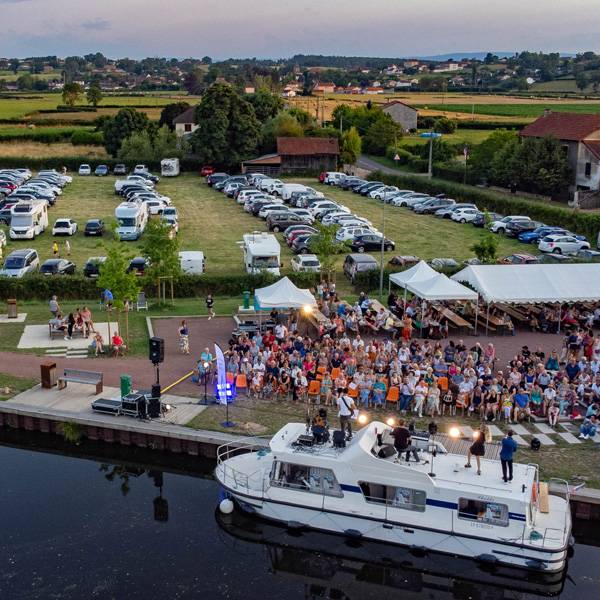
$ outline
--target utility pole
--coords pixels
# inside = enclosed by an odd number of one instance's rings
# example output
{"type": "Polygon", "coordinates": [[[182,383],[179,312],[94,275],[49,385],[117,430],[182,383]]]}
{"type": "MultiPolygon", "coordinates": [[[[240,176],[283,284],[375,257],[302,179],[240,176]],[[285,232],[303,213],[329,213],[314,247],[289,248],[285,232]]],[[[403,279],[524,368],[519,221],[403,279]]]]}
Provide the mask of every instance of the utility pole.
{"type": "Polygon", "coordinates": [[[379,293],[379,297],[381,302],[383,299],[383,290],[384,268],[384,258],[385,236],[385,210],[386,204],[385,199],[382,203],[382,235],[380,257],[380,272],[379,293]]]}

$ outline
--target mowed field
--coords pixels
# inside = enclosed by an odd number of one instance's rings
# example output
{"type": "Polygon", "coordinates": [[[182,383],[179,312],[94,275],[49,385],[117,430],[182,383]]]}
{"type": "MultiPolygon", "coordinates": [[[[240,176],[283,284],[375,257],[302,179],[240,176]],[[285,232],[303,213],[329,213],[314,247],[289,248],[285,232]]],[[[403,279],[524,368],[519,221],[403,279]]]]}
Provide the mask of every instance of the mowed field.
{"type": "Polygon", "coordinates": [[[77,157],[92,159],[104,159],[108,156],[103,146],[93,145],[74,145],[69,142],[56,142],[51,144],[29,141],[16,141],[10,141],[0,142],[0,157],[12,157],[21,159],[29,157],[34,158],[77,157]]]}
{"type": "MultiPolygon", "coordinates": [[[[220,274],[243,273],[242,253],[237,243],[245,233],[266,230],[264,220],[249,215],[235,201],[208,187],[199,176],[187,174],[173,179],[162,178],[157,190],[170,197],[180,214],[180,236],[182,250],[203,250],[207,258],[207,272],[220,274]]],[[[323,191],[325,195],[345,205],[354,212],[368,219],[381,231],[385,209],[385,234],[396,242],[396,251],[386,253],[386,263],[394,254],[415,254],[425,259],[437,257],[451,257],[461,260],[474,256],[469,247],[481,238],[482,230],[469,225],[462,225],[428,216],[418,216],[408,209],[385,206],[384,210],[382,203],[331,187],[317,184],[312,180],[294,180],[308,183],[323,191]]],[[[67,187],[55,206],[49,210],[50,228],[33,241],[9,241],[5,253],[17,248],[34,247],[43,261],[52,256],[52,242],[57,239],[63,254],[65,238],[52,238],[51,227],[57,217],[70,217],[78,222],[80,231],[69,239],[71,246],[71,259],[80,269],[90,256],[103,255],[110,240],[108,235],[104,238],[85,237],[82,232],[87,218],[102,218],[108,223],[113,222],[115,209],[121,198],[114,194],[114,178],[79,177],[75,174],[73,183],[67,187]]],[[[499,238],[501,255],[519,251],[533,250],[513,240],[499,238]]],[[[282,241],[283,272],[289,272],[292,253],[282,241]]],[[[124,247],[132,257],[139,254],[140,242],[123,242],[124,247]]],[[[337,261],[341,278],[342,254],[337,261]]]]}

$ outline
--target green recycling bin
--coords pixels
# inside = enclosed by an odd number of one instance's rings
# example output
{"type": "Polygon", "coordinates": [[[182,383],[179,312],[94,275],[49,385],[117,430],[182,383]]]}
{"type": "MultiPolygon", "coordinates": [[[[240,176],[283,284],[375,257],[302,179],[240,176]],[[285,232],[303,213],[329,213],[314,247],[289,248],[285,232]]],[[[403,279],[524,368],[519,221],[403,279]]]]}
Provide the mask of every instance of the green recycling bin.
{"type": "Polygon", "coordinates": [[[130,375],[124,374],[120,378],[120,384],[121,396],[122,398],[126,396],[131,393],[132,387],[132,379],[130,375]]]}
{"type": "Polygon", "coordinates": [[[243,294],[243,308],[245,309],[249,309],[250,303],[250,298],[251,292],[249,291],[244,291],[243,294]]]}

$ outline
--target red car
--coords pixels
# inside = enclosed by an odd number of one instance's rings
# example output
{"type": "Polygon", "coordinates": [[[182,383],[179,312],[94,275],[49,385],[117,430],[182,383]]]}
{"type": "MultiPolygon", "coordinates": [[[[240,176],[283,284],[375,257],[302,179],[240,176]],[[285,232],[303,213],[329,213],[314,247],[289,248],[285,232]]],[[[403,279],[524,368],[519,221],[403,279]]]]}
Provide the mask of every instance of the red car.
{"type": "Polygon", "coordinates": [[[201,168],[200,175],[204,177],[206,177],[214,173],[215,171],[214,167],[205,165],[201,168]]]}
{"type": "Polygon", "coordinates": [[[536,264],[540,262],[538,257],[526,254],[517,253],[501,258],[497,259],[497,264],[536,264]]]}
{"type": "Polygon", "coordinates": [[[318,179],[320,183],[324,183],[326,175],[326,172],[321,172],[319,175],[318,179]]]}

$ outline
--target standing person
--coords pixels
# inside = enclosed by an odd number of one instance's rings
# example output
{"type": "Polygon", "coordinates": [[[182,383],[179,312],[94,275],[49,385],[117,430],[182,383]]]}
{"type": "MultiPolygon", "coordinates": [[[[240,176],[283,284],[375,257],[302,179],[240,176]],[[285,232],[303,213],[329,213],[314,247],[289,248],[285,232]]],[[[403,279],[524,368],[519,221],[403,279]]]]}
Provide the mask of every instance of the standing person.
{"type": "Polygon", "coordinates": [[[67,321],[67,336],[63,337],[65,338],[63,339],[67,341],[72,339],[73,331],[75,324],[76,323],[74,314],[72,312],[68,314],[67,321]]]}
{"type": "Polygon", "coordinates": [[[59,247],[57,242],[55,240],[52,245],[52,250],[54,258],[59,257],[59,247]]]}
{"type": "Polygon", "coordinates": [[[67,239],[65,242],[65,247],[67,256],[70,256],[71,254],[71,248],[70,241],[67,239]]]}
{"type": "Polygon", "coordinates": [[[485,425],[475,432],[475,438],[468,451],[467,459],[467,463],[465,464],[465,468],[471,468],[471,457],[474,456],[477,464],[477,475],[481,475],[481,459],[485,454],[485,425]]]}
{"type": "Polygon", "coordinates": [[[513,478],[513,456],[517,449],[517,444],[513,437],[514,433],[512,430],[508,430],[506,437],[502,440],[500,456],[502,468],[503,480],[505,482],[511,482],[513,478]]]}
{"type": "Polygon", "coordinates": [[[214,305],[214,300],[212,296],[212,294],[208,294],[205,301],[206,307],[209,314],[208,320],[211,320],[214,316],[215,318],[214,305]]]}
{"type": "Polygon", "coordinates": [[[411,452],[417,464],[420,461],[416,447],[412,445],[412,441],[410,431],[406,428],[404,419],[400,419],[397,426],[392,431],[392,436],[394,439],[394,446],[398,454],[399,459],[404,451],[406,454],[405,461],[409,462],[411,452]]]}
{"type": "Polygon", "coordinates": [[[54,294],[49,302],[49,309],[54,318],[56,318],[58,314],[60,311],[61,313],[59,304],[57,300],[57,296],[55,295],[54,294]]]}
{"type": "Polygon", "coordinates": [[[189,331],[186,320],[182,320],[181,325],[179,329],[179,348],[181,353],[186,354],[190,354],[189,343],[189,331]]]}
{"type": "Polygon", "coordinates": [[[338,413],[341,431],[346,433],[346,438],[348,441],[352,439],[351,418],[356,408],[352,399],[348,394],[347,388],[344,388],[338,395],[336,402],[338,409],[338,413]]]}

